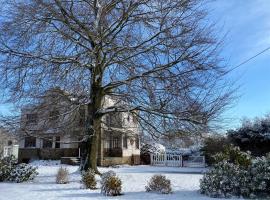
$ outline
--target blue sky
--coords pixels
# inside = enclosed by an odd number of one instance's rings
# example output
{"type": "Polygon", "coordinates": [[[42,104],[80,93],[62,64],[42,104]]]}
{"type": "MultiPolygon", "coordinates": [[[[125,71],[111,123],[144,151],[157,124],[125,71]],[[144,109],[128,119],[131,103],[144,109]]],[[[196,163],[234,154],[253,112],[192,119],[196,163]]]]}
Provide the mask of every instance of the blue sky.
{"type": "MultiPolygon", "coordinates": [[[[210,7],[211,14],[209,18],[217,23],[217,26],[221,28],[223,32],[220,35],[227,33],[225,40],[224,48],[222,54],[229,66],[232,67],[242,62],[266,48],[270,46],[270,0],[215,0],[210,7]]],[[[256,117],[260,117],[270,112],[270,51],[267,52],[259,56],[231,73],[229,77],[233,80],[237,80],[237,84],[241,86],[239,90],[239,99],[234,103],[234,107],[227,111],[224,116],[230,120],[227,121],[230,128],[238,127],[243,117],[253,118],[256,117]]],[[[0,105],[0,113],[7,113],[10,107],[6,105],[0,105]]]]}
{"type": "MultiPolygon", "coordinates": [[[[227,35],[225,39],[225,45],[222,54],[228,63],[228,66],[235,66],[270,46],[270,0],[216,0],[211,6],[211,19],[215,21],[220,28],[222,27],[223,32],[227,32],[227,35]]],[[[237,81],[240,86],[239,93],[239,99],[235,102],[234,107],[229,110],[224,115],[229,118],[229,127],[236,127],[240,125],[240,121],[244,117],[252,118],[257,117],[261,117],[270,112],[270,50],[269,50],[231,73],[230,78],[237,81]]]]}

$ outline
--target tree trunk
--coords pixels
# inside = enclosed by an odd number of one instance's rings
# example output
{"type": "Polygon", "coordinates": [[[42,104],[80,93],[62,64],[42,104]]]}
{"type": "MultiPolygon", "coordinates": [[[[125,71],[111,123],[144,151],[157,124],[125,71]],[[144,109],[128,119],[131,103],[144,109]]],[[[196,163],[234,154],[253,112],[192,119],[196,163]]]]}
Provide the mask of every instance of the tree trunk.
{"type": "Polygon", "coordinates": [[[97,174],[101,174],[100,173],[97,168],[97,162],[99,150],[100,144],[99,146],[101,135],[101,116],[97,114],[97,111],[101,108],[103,95],[102,97],[102,92],[100,92],[100,87],[98,87],[94,83],[94,87],[92,89],[92,100],[90,104],[88,106],[87,129],[87,133],[90,137],[88,138],[87,145],[87,152],[85,162],[83,169],[86,170],[89,168],[93,169],[97,174]]]}
{"type": "Polygon", "coordinates": [[[89,157],[88,160],[88,168],[94,169],[97,174],[101,174],[100,173],[97,168],[97,161],[99,149],[98,150],[99,146],[101,135],[100,137],[101,131],[101,119],[99,118],[93,120],[94,134],[90,139],[90,144],[88,152],[89,157]]]}

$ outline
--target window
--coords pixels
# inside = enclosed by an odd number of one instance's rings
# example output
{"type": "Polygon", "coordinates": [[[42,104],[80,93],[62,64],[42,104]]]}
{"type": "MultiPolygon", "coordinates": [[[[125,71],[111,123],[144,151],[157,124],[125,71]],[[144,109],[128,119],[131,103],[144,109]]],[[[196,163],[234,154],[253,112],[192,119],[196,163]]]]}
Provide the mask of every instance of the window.
{"type": "Polygon", "coordinates": [[[121,140],[122,138],[120,134],[118,135],[108,135],[104,141],[104,156],[107,157],[121,157],[122,155],[121,140]]]}
{"type": "Polygon", "coordinates": [[[10,139],[8,142],[8,146],[11,146],[12,145],[12,141],[10,139]]]}
{"type": "Polygon", "coordinates": [[[105,141],[105,148],[110,149],[121,148],[121,143],[120,136],[112,136],[108,137],[105,141]]]}
{"type": "Polygon", "coordinates": [[[55,148],[60,148],[60,136],[56,136],[55,141],[55,148]]]}
{"type": "Polygon", "coordinates": [[[127,134],[124,134],[123,141],[123,147],[126,148],[127,148],[128,140],[127,134]]]}
{"type": "Polygon", "coordinates": [[[113,113],[106,116],[106,122],[108,127],[122,128],[122,114],[120,113],[113,113]]]}
{"type": "Polygon", "coordinates": [[[136,148],[139,149],[139,136],[137,134],[135,141],[136,148]]]}
{"type": "Polygon", "coordinates": [[[50,120],[57,120],[59,117],[59,111],[57,110],[53,110],[55,111],[51,111],[49,115],[50,120]]]}
{"type": "Polygon", "coordinates": [[[36,147],[36,138],[31,136],[27,137],[25,137],[25,148],[31,148],[36,147]]]}
{"type": "Polygon", "coordinates": [[[52,137],[47,138],[43,139],[43,148],[52,148],[52,137]]]}
{"type": "Polygon", "coordinates": [[[138,117],[134,115],[132,115],[133,121],[135,124],[138,123],[138,117]]]}
{"type": "Polygon", "coordinates": [[[84,126],[85,124],[85,110],[81,108],[80,107],[79,114],[79,124],[80,126],[84,126]]]}
{"type": "Polygon", "coordinates": [[[26,117],[26,121],[27,119],[26,123],[29,124],[37,124],[37,114],[35,113],[31,114],[27,114],[26,117]]]}

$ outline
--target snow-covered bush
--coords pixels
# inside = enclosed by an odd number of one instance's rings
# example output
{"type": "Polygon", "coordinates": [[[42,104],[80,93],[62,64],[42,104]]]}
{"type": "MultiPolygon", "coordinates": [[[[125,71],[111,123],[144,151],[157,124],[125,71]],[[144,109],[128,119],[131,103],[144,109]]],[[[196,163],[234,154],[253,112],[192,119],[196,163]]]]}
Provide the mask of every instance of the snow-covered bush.
{"type": "Polygon", "coordinates": [[[85,187],[89,189],[96,189],[96,184],[97,184],[95,176],[95,171],[89,168],[88,170],[82,173],[82,181],[85,187]]]}
{"type": "Polygon", "coordinates": [[[119,177],[117,177],[115,172],[113,171],[109,171],[103,174],[102,173],[101,180],[101,193],[106,196],[116,196],[121,195],[122,185],[122,183],[119,177]]]}
{"type": "Polygon", "coordinates": [[[234,147],[229,149],[227,149],[224,153],[220,153],[215,156],[215,158],[220,161],[216,164],[215,164],[213,168],[206,173],[200,183],[200,189],[201,193],[205,194],[212,197],[222,197],[241,196],[251,198],[262,198],[270,196],[270,154],[266,157],[257,158],[252,160],[249,153],[240,152],[239,148],[234,147]]]}
{"type": "Polygon", "coordinates": [[[8,157],[5,157],[1,159],[0,160],[0,182],[5,181],[9,178],[11,172],[16,166],[16,161],[14,157],[12,156],[8,157]]]}
{"type": "Polygon", "coordinates": [[[212,166],[215,162],[213,155],[218,154],[216,153],[224,152],[226,147],[230,145],[230,141],[225,137],[214,135],[215,136],[211,136],[204,139],[203,145],[201,149],[201,151],[205,157],[205,160],[208,166],[212,166]]]}
{"type": "Polygon", "coordinates": [[[16,165],[16,167],[12,169],[9,176],[7,180],[9,181],[16,182],[18,183],[32,180],[38,175],[37,168],[27,164],[23,163],[16,165]]]}
{"type": "Polygon", "coordinates": [[[225,161],[237,165],[246,169],[249,168],[252,162],[251,156],[249,152],[242,152],[239,147],[237,147],[230,145],[231,146],[227,146],[223,152],[217,153],[214,157],[215,162],[217,163],[225,161]]]}
{"type": "Polygon", "coordinates": [[[222,161],[216,165],[204,175],[200,182],[200,191],[201,193],[211,197],[215,197],[228,198],[234,196],[248,196],[250,192],[248,187],[249,181],[250,183],[249,176],[249,175],[247,171],[239,166],[232,163],[230,163],[226,161],[222,161]]]}
{"type": "Polygon", "coordinates": [[[59,184],[65,184],[69,183],[69,173],[67,169],[62,167],[61,166],[58,170],[56,177],[56,183],[59,184]]]}
{"type": "Polygon", "coordinates": [[[23,164],[17,164],[17,162],[14,156],[9,156],[11,157],[7,157],[0,159],[0,181],[5,181],[18,182],[16,183],[32,180],[38,175],[37,168],[27,164],[21,163],[23,164]]]}
{"type": "Polygon", "coordinates": [[[151,177],[150,181],[149,181],[147,186],[145,187],[147,192],[156,192],[164,194],[168,194],[172,192],[171,185],[171,181],[164,176],[162,175],[153,175],[155,176],[151,177]]]}
{"type": "Polygon", "coordinates": [[[250,189],[252,193],[252,197],[261,197],[259,198],[265,197],[269,197],[270,195],[270,155],[267,155],[267,157],[256,158],[253,162],[250,171],[251,182],[250,185],[250,189]]]}

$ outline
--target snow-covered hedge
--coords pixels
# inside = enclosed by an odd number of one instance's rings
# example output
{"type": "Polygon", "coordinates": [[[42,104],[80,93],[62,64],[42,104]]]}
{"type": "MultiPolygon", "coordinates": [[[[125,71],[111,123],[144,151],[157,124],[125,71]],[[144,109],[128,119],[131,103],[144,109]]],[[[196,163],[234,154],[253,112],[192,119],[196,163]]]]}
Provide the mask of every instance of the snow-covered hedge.
{"type": "Polygon", "coordinates": [[[171,185],[171,181],[164,176],[162,175],[153,175],[155,176],[151,177],[150,181],[149,181],[147,186],[145,187],[147,192],[155,192],[164,194],[168,194],[172,192],[171,185]]]}
{"type": "Polygon", "coordinates": [[[215,163],[217,163],[225,161],[229,162],[244,168],[248,168],[251,164],[252,163],[252,159],[250,153],[251,152],[242,152],[239,147],[236,147],[231,145],[226,147],[225,147],[224,151],[215,155],[214,156],[215,163]]]}
{"type": "Polygon", "coordinates": [[[230,163],[226,161],[222,161],[214,166],[214,167],[205,174],[200,183],[200,189],[201,193],[211,197],[215,197],[228,198],[234,196],[244,196],[248,195],[249,191],[246,186],[247,180],[249,176],[246,170],[243,169],[237,165],[230,163]]]}
{"type": "Polygon", "coordinates": [[[37,168],[27,164],[23,163],[17,165],[16,166],[11,172],[8,179],[9,181],[16,182],[18,183],[32,180],[38,175],[37,168]]]}
{"type": "Polygon", "coordinates": [[[119,177],[117,177],[115,172],[113,171],[109,171],[103,174],[102,173],[101,180],[101,193],[106,196],[116,196],[121,195],[122,185],[122,183],[119,177]]]}
{"type": "Polygon", "coordinates": [[[226,198],[234,196],[252,198],[264,198],[270,196],[270,154],[266,157],[257,158],[249,161],[249,154],[243,153],[239,149],[235,148],[231,150],[232,154],[229,156],[220,154],[216,157],[223,158],[216,164],[205,174],[200,183],[200,189],[201,193],[213,197],[226,197],[226,198]]]}
{"type": "Polygon", "coordinates": [[[8,180],[9,177],[11,172],[15,167],[16,165],[16,161],[14,157],[12,156],[8,157],[7,157],[0,159],[0,182],[8,180]]]}
{"type": "Polygon", "coordinates": [[[13,156],[9,157],[6,157],[2,159],[0,159],[0,181],[5,181],[18,182],[16,183],[32,180],[38,175],[37,168],[27,164],[21,163],[23,164],[17,164],[16,161],[13,156]]]}
{"type": "Polygon", "coordinates": [[[265,197],[269,197],[270,195],[270,154],[269,154],[265,157],[257,158],[253,161],[252,166],[250,170],[251,184],[250,185],[252,193],[252,197],[256,196],[265,197]]]}

